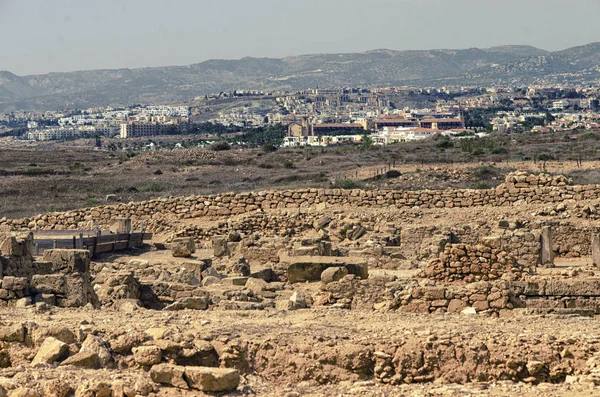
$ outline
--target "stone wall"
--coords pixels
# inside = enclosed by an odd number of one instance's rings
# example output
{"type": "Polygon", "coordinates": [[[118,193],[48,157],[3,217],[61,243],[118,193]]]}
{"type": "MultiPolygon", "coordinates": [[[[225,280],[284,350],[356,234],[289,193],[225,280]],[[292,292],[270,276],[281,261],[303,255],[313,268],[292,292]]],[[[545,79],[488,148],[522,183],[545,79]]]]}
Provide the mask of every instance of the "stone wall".
{"type": "Polygon", "coordinates": [[[2,266],[0,274],[0,305],[14,304],[23,306],[27,306],[35,303],[42,303],[65,307],[79,307],[96,301],[90,283],[90,252],[86,250],[46,250],[42,260],[34,260],[33,251],[33,239],[31,233],[21,235],[3,232],[0,236],[0,262],[2,266]]]}
{"type": "Polygon", "coordinates": [[[506,176],[504,186],[509,189],[519,188],[542,187],[561,187],[569,185],[572,185],[572,180],[562,175],[553,176],[549,174],[541,174],[535,175],[522,171],[517,171],[506,176]]]}
{"type": "MultiPolygon", "coordinates": [[[[517,202],[538,203],[558,203],[568,200],[585,200],[600,197],[600,185],[570,186],[565,177],[556,177],[547,182],[547,177],[543,174],[539,176],[531,175],[524,178],[531,178],[530,182],[505,183],[494,189],[486,190],[474,190],[470,189],[435,191],[428,190],[418,191],[318,189],[302,189],[290,191],[269,191],[242,193],[225,193],[217,195],[164,198],[135,203],[110,205],[59,213],[42,214],[29,218],[14,220],[4,218],[0,219],[0,225],[7,225],[15,229],[67,230],[92,229],[96,221],[106,227],[113,218],[131,218],[134,222],[134,228],[146,223],[147,231],[159,232],[164,230],[164,218],[171,216],[182,219],[187,219],[208,216],[222,217],[262,210],[281,208],[298,208],[318,205],[327,206],[343,205],[357,207],[392,207],[408,209],[417,206],[424,208],[440,208],[498,206],[510,206],[517,202]]],[[[507,178],[510,182],[515,174],[510,174],[507,178]]]]}
{"type": "Polygon", "coordinates": [[[572,257],[591,256],[591,243],[592,229],[588,227],[584,227],[570,223],[550,224],[553,232],[553,250],[556,256],[563,257],[572,257]]]}
{"type": "Polygon", "coordinates": [[[441,281],[449,283],[459,281],[470,283],[480,281],[485,281],[499,279],[503,274],[511,272],[520,277],[521,270],[517,263],[516,259],[500,247],[481,245],[474,246],[462,244],[447,244],[444,250],[437,258],[430,261],[424,271],[424,275],[431,280],[441,281]]]}
{"type": "Polygon", "coordinates": [[[436,257],[430,260],[422,275],[436,281],[451,282],[459,281],[468,283],[473,282],[495,280],[500,278],[506,273],[510,273],[512,278],[520,278],[523,273],[540,264],[541,240],[541,232],[537,230],[531,231],[524,229],[506,230],[497,235],[485,237],[478,237],[478,245],[464,244],[446,244],[444,250],[436,257]]]}
{"type": "Polygon", "coordinates": [[[600,314],[600,279],[562,279],[558,278],[542,279],[531,277],[521,280],[509,281],[505,280],[485,281],[467,284],[441,285],[424,285],[413,280],[392,280],[388,278],[371,277],[367,280],[361,280],[355,276],[349,275],[338,281],[322,285],[320,293],[314,296],[316,305],[358,309],[393,310],[410,313],[459,313],[467,308],[472,308],[471,314],[483,312],[509,317],[512,310],[518,309],[542,313],[551,313],[582,314],[590,316],[600,314]]]}
{"type": "Polygon", "coordinates": [[[516,229],[512,231],[506,230],[502,233],[498,235],[484,238],[482,240],[484,244],[493,247],[498,248],[514,257],[519,265],[526,268],[540,265],[540,258],[542,246],[541,243],[541,230],[516,229]]]}

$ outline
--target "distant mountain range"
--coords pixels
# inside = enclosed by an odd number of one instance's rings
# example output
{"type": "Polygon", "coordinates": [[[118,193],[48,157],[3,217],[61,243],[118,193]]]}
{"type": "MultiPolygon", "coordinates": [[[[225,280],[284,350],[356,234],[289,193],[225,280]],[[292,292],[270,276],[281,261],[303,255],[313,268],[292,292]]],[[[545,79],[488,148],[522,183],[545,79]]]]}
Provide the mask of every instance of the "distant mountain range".
{"type": "Polygon", "coordinates": [[[163,103],[188,100],[200,95],[237,89],[280,90],[293,90],[316,87],[413,85],[418,86],[467,85],[511,85],[553,83],[579,84],[592,82],[600,79],[600,42],[554,52],[545,51],[529,46],[503,46],[481,49],[405,51],[377,50],[361,53],[304,55],[280,59],[262,58],[245,58],[238,60],[212,60],[187,66],[174,66],[131,69],[97,70],[22,76],[0,70],[0,112],[17,109],[36,110],[92,107],[96,106],[163,103]]]}

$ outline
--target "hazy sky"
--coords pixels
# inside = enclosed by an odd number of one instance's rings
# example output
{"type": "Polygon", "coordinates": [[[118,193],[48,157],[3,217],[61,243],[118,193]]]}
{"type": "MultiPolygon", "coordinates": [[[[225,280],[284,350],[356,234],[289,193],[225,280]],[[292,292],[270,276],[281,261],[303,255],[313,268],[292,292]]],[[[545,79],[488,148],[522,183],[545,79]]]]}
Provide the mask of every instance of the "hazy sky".
{"type": "Polygon", "coordinates": [[[272,57],[330,52],[357,52],[382,48],[401,50],[416,49],[484,47],[506,44],[526,44],[549,50],[563,49],[600,40],[600,0],[293,0],[0,0],[0,70],[8,70],[19,75],[88,69],[190,64],[213,58],[272,57]]]}

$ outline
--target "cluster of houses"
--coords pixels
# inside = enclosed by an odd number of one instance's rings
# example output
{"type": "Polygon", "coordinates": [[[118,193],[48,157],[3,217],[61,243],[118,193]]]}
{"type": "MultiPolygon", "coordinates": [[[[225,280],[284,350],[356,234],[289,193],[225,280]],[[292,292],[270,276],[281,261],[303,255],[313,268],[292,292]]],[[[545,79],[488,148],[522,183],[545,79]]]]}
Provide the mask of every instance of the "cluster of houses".
{"type": "Polygon", "coordinates": [[[451,136],[473,132],[465,128],[463,117],[446,114],[434,114],[422,118],[406,117],[400,114],[384,115],[376,119],[362,119],[355,123],[317,124],[311,124],[306,120],[289,125],[287,135],[284,139],[283,147],[310,146],[325,146],[348,143],[360,144],[367,134],[373,144],[383,145],[427,139],[436,135],[451,136]]]}

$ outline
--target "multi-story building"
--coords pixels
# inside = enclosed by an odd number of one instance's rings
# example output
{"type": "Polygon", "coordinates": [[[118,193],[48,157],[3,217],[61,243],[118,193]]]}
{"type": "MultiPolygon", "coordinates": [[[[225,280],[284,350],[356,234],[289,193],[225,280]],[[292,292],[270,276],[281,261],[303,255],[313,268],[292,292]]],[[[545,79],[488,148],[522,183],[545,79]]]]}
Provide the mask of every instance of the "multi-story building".
{"type": "Polygon", "coordinates": [[[419,121],[419,128],[444,130],[461,129],[465,127],[463,120],[459,119],[439,119],[424,119],[419,121]]]}
{"type": "Polygon", "coordinates": [[[349,134],[357,130],[364,130],[364,126],[362,124],[350,123],[332,123],[330,124],[314,124],[309,127],[309,136],[327,135],[333,132],[337,133],[341,131],[347,131],[349,134]]]}
{"type": "Polygon", "coordinates": [[[64,128],[54,128],[52,129],[47,129],[41,130],[31,131],[27,133],[27,138],[30,140],[42,141],[71,139],[79,136],[80,132],[74,129],[64,128]]]}
{"type": "Polygon", "coordinates": [[[131,138],[149,136],[155,136],[161,134],[161,125],[157,124],[139,123],[129,122],[120,125],[120,138],[124,139],[131,138]]]}

